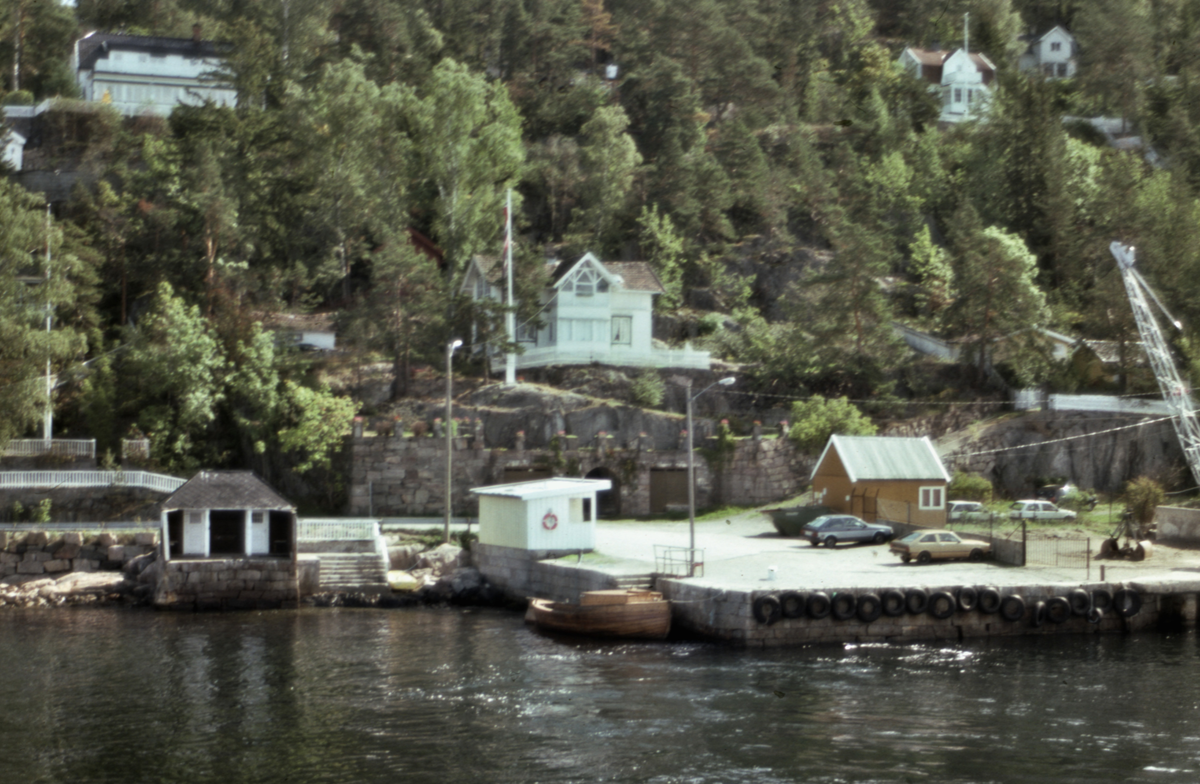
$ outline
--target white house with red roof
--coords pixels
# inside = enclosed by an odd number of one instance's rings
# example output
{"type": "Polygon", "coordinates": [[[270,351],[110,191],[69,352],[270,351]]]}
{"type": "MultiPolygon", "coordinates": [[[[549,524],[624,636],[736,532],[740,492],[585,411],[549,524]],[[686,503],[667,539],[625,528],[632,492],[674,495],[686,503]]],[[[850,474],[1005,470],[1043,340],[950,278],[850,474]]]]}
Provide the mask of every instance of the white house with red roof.
{"type": "Polygon", "coordinates": [[[942,102],[940,121],[952,123],[979,117],[985,112],[996,71],[995,65],[983,54],[970,52],[966,47],[952,51],[928,50],[909,46],[901,54],[899,62],[905,71],[928,83],[931,91],[939,94],[942,102]]]}
{"type": "MultiPolygon", "coordinates": [[[[524,352],[517,355],[517,370],[557,365],[603,364],[632,367],[709,369],[711,358],[708,351],[693,350],[688,343],[678,350],[659,345],[652,339],[654,298],[665,290],[650,264],[642,261],[603,262],[589,251],[573,263],[555,261],[551,281],[540,297],[541,307],[538,317],[517,325],[516,337],[524,352]]],[[[476,256],[469,265],[460,289],[474,300],[503,301],[503,264],[476,256]]],[[[495,354],[492,366],[503,368],[503,354],[495,354]]]]}

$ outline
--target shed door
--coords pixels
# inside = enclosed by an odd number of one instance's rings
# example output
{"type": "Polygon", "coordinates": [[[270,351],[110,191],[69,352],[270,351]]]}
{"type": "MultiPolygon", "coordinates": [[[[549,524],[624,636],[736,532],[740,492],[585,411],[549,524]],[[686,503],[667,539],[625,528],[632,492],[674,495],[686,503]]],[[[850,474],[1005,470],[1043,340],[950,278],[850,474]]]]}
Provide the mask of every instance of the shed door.
{"type": "Polygon", "coordinates": [[[657,514],[665,512],[668,505],[687,505],[687,469],[650,469],[650,514],[657,514]]]}

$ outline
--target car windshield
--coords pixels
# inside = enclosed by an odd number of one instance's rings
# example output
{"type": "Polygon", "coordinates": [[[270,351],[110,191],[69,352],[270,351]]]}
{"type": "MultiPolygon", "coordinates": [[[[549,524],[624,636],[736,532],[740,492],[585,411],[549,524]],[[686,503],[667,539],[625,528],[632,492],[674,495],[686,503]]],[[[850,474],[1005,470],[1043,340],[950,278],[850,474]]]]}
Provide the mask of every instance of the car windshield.
{"type": "Polygon", "coordinates": [[[915,542],[922,536],[923,532],[919,531],[917,532],[911,533],[901,538],[898,542],[905,543],[911,543],[915,542]]]}

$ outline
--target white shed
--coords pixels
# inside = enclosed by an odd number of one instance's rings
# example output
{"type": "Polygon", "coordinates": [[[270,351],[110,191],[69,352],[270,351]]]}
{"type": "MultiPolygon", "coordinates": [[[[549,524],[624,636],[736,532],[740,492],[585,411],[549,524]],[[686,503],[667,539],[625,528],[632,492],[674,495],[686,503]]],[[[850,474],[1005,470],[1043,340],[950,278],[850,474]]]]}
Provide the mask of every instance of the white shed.
{"type": "Polygon", "coordinates": [[[595,544],[596,498],[598,492],[612,489],[612,481],[605,479],[550,478],[539,480],[474,488],[470,491],[479,496],[479,542],[483,544],[529,550],[592,550],[595,544]]]}

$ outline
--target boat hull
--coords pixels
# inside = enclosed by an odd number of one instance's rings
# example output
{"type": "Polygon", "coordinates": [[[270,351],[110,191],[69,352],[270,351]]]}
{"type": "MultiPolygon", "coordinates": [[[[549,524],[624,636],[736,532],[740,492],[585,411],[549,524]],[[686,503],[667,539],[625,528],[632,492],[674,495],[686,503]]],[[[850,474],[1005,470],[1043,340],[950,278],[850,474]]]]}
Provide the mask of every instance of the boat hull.
{"type": "Polygon", "coordinates": [[[670,630],[671,613],[669,601],[659,599],[637,600],[625,603],[598,603],[568,604],[533,598],[530,607],[530,614],[537,627],[541,629],[578,635],[662,640],[666,638],[670,630]]]}

